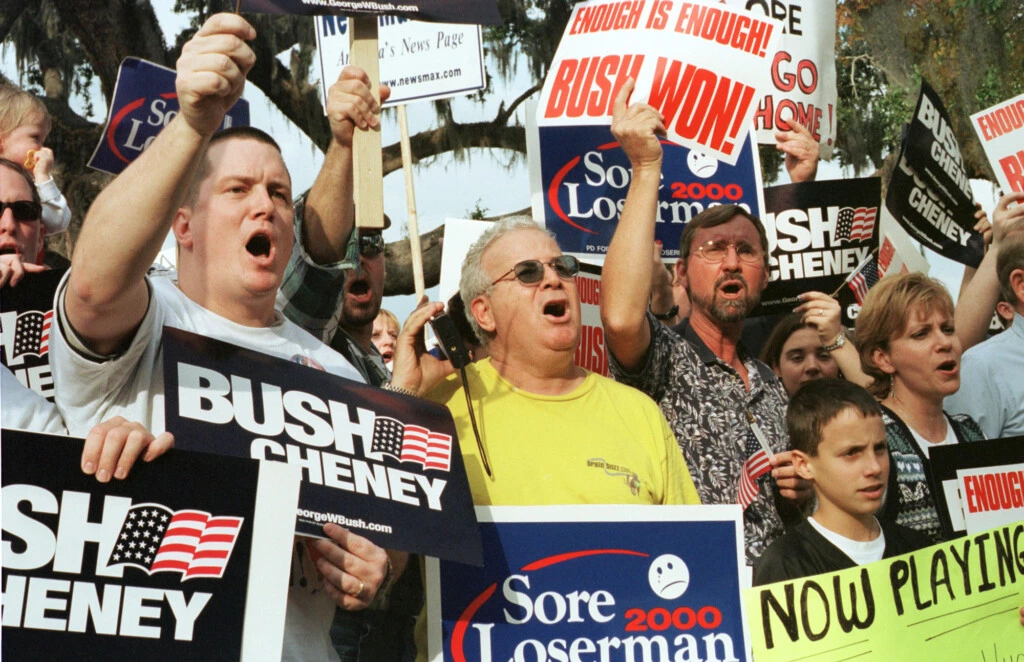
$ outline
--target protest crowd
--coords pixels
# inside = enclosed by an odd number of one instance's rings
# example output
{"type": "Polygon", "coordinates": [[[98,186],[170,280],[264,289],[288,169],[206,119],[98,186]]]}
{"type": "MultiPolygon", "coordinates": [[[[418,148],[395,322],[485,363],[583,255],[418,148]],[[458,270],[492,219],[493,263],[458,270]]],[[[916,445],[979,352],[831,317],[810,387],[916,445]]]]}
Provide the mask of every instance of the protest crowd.
{"type": "MultiPolygon", "coordinates": [[[[948,541],[929,468],[931,450],[1024,435],[1024,204],[1024,193],[1003,194],[990,217],[978,209],[973,230],[985,241],[980,264],[968,269],[956,303],[941,282],[915,271],[875,278],[850,329],[835,293],[802,291],[789,314],[755,322],[753,314],[771,278],[773,244],[761,218],[738,204],[715,205],[689,219],[680,237],[678,259],[665,268],[656,236],[667,118],[650,104],[632,101],[635,81],[628,77],[612,99],[611,133],[632,166],[628,192],[602,265],[600,310],[610,378],[575,365],[581,335],[580,262],[530,217],[504,218],[485,231],[464,256],[458,295],[448,302],[423,301],[403,322],[381,307],[386,269],[382,230],[355,226],[353,136],[378,128],[388,86],[373,90],[366,72],[350,65],[330,87],[325,108],[332,138],[314,185],[296,192],[276,138],[256,127],[220,128],[226,113],[240,97],[256,56],[246,43],[256,33],[241,15],[212,15],[181,51],[175,84],[180,110],[139,157],[105,187],[88,210],[70,263],[56,287],[48,330],[52,403],[2,367],[2,427],[85,439],[80,469],[102,483],[126,480],[135,466],[178,451],[165,419],[164,335],[172,327],[267,354],[390,392],[444,406],[452,416],[474,506],[740,504],[743,549],[754,586],[854,568],[948,541]],[[445,352],[428,351],[425,329],[445,312],[453,319],[472,362],[456,367],[445,352]],[[175,273],[150,272],[168,231],[179,249],[175,273]],[[997,311],[1006,328],[987,338],[997,311]],[[611,480],[613,463],[626,472],[611,480]]],[[[380,547],[355,529],[328,522],[319,538],[294,536],[282,657],[293,660],[426,660],[427,624],[422,556],[380,547]]],[[[0,88],[0,282],[4,295],[33,286],[44,267],[42,237],[66,230],[71,212],[51,176],[55,155],[45,144],[50,122],[46,108],[32,95],[6,84],[0,88]]],[[[816,181],[820,147],[805,127],[793,122],[774,136],[793,184],[816,181]]]]}

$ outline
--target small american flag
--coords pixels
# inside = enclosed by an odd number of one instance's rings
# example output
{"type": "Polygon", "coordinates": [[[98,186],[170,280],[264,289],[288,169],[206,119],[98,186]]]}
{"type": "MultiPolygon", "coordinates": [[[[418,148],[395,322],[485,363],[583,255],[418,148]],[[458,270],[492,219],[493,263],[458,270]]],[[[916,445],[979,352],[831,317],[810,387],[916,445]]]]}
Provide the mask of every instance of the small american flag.
{"type": "Polygon", "coordinates": [[[405,425],[395,418],[379,416],[375,418],[371,452],[390,455],[402,462],[415,462],[427,469],[450,470],[452,438],[448,435],[433,432],[423,426],[405,425]]]}
{"type": "Polygon", "coordinates": [[[131,565],[151,574],[158,572],[178,572],[182,574],[182,581],[197,577],[218,578],[222,577],[244,520],[239,517],[216,517],[206,512],[194,510],[174,511],[160,504],[146,503],[132,506],[129,510],[107,565],[131,565]]]}
{"type": "Polygon", "coordinates": [[[757,438],[753,429],[748,428],[745,449],[748,457],[743,466],[739,482],[738,495],[738,502],[744,510],[750,505],[759,493],[758,479],[768,473],[772,468],[769,455],[757,438]]]}
{"type": "Polygon", "coordinates": [[[840,209],[838,214],[835,238],[837,242],[842,240],[855,241],[870,240],[873,235],[877,208],[854,208],[847,207],[840,209]]]}
{"type": "Polygon", "coordinates": [[[869,289],[875,285],[879,279],[879,272],[878,263],[874,255],[870,255],[848,279],[848,286],[852,290],[858,305],[862,305],[869,289]]]}
{"type": "Polygon", "coordinates": [[[19,314],[16,320],[13,348],[11,359],[15,359],[22,355],[31,354],[41,357],[48,354],[51,323],[53,314],[52,310],[45,312],[31,310],[19,314]]]}

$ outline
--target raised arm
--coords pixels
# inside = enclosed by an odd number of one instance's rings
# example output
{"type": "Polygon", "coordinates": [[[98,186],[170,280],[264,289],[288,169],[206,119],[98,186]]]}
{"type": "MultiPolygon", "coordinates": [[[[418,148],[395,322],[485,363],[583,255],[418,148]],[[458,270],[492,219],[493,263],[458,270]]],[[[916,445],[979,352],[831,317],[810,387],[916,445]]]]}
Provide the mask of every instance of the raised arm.
{"type": "Polygon", "coordinates": [[[787,131],[774,131],[777,149],[785,153],[785,166],[792,182],[796,183],[814,181],[817,173],[820,147],[807,128],[794,119],[782,119],[791,129],[787,131]]]}
{"type": "Polygon", "coordinates": [[[88,211],[76,248],[65,303],[68,320],[84,341],[96,352],[107,354],[117,350],[146,314],[148,296],[143,277],[160,249],[212,134],[217,130],[225,114],[242,94],[246,74],[256,59],[245,41],[255,37],[255,31],[243,18],[229,13],[213,15],[184,47],[178,61],[176,86],[181,110],[137,160],[103,190],[88,211]]]}
{"type": "Polygon", "coordinates": [[[352,65],[344,68],[339,77],[328,92],[327,113],[333,137],[327,151],[323,165],[305,203],[303,244],[308,255],[319,264],[329,264],[342,260],[354,222],[352,155],[352,140],[356,126],[361,130],[380,130],[380,106],[390,95],[389,86],[381,85],[379,90],[380,104],[371,93],[369,76],[362,70],[352,65]]]}
{"type": "Polygon", "coordinates": [[[993,212],[991,244],[977,270],[962,287],[954,313],[955,325],[964,350],[984,340],[999,297],[1000,288],[996,271],[996,263],[999,243],[1010,228],[1024,225],[1024,203],[1010,208],[1010,203],[1024,201],[1024,193],[1011,193],[1002,197],[993,212]]]}
{"type": "Polygon", "coordinates": [[[657,136],[665,133],[663,119],[656,109],[646,104],[626,105],[635,82],[629,78],[615,98],[611,130],[631,162],[632,178],[625,203],[605,260],[602,278],[601,316],[608,347],[619,363],[628,370],[639,366],[650,345],[651,333],[646,317],[653,265],[650,252],[654,239],[662,161],[662,149],[657,136]]]}

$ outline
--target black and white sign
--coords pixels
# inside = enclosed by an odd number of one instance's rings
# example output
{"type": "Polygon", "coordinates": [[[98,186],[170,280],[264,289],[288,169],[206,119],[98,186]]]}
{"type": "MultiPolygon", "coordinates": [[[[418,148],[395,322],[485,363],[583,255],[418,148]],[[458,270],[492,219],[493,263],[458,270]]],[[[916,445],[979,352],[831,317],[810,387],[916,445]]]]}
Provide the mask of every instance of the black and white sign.
{"type": "Polygon", "coordinates": [[[298,475],[294,468],[174,450],[151,463],[138,463],[126,480],[102,484],[79,469],[83,440],[4,430],[2,463],[3,537],[3,658],[13,660],[255,660],[279,657],[282,646],[294,509],[298,493],[298,475]]]}
{"type": "Polygon", "coordinates": [[[955,135],[950,118],[940,98],[927,81],[922,81],[921,92],[911,121],[907,128],[898,163],[892,175],[886,205],[897,220],[915,239],[944,256],[975,268],[983,256],[982,236],[973,230],[975,207],[959,144],[955,135]]]}
{"type": "Polygon", "coordinates": [[[807,291],[830,293],[836,290],[879,245],[880,180],[876,177],[835,181],[810,182],[769,187],[764,190],[766,212],[763,219],[769,242],[771,279],[761,298],[761,303],[754,315],[782,314],[790,312],[800,303],[796,296],[807,291]]]}
{"type": "Polygon", "coordinates": [[[174,433],[180,448],[286,463],[300,467],[303,475],[295,533],[324,538],[323,526],[332,521],[388,549],[399,549],[469,563],[480,563],[481,547],[470,492],[453,420],[447,409],[417,398],[403,396],[338,377],[321,370],[166,326],[163,335],[166,420],[166,429],[174,433]]]}
{"type": "Polygon", "coordinates": [[[1024,518],[1024,436],[969,443],[933,446],[929,455],[929,483],[946,538],[975,533],[993,519],[1012,515],[1010,522],[1024,518]]]}
{"type": "Polygon", "coordinates": [[[398,3],[387,0],[241,0],[240,9],[242,13],[253,12],[260,13],[310,15],[391,15],[421,21],[491,25],[502,25],[502,20],[494,0],[404,0],[398,3]]]}
{"type": "Polygon", "coordinates": [[[22,384],[53,402],[53,383],[49,363],[49,342],[53,317],[53,302],[56,289],[67,269],[55,269],[37,273],[27,273],[17,286],[4,286],[0,291],[0,363],[9,368],[22,384]]]}

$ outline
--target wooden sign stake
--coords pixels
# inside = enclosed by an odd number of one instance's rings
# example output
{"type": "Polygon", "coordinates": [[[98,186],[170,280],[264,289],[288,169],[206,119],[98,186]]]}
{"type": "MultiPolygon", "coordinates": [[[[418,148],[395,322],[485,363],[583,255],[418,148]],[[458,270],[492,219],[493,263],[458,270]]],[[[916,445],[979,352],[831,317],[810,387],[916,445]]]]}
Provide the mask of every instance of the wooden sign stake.
{"type": "MultiPolygon", "coordinates": [[[[356,228],[384,229],[383,194],[382,147],[380,127],[371,131],[356,130],[353,139],[353,181],[356,212],[356,228]]],[[[379,103],[379,84],[378,17],[374,15],[355,15],[349,17],[351,63],[365,71],[369,77],[371,93],[379,103]]]]}

